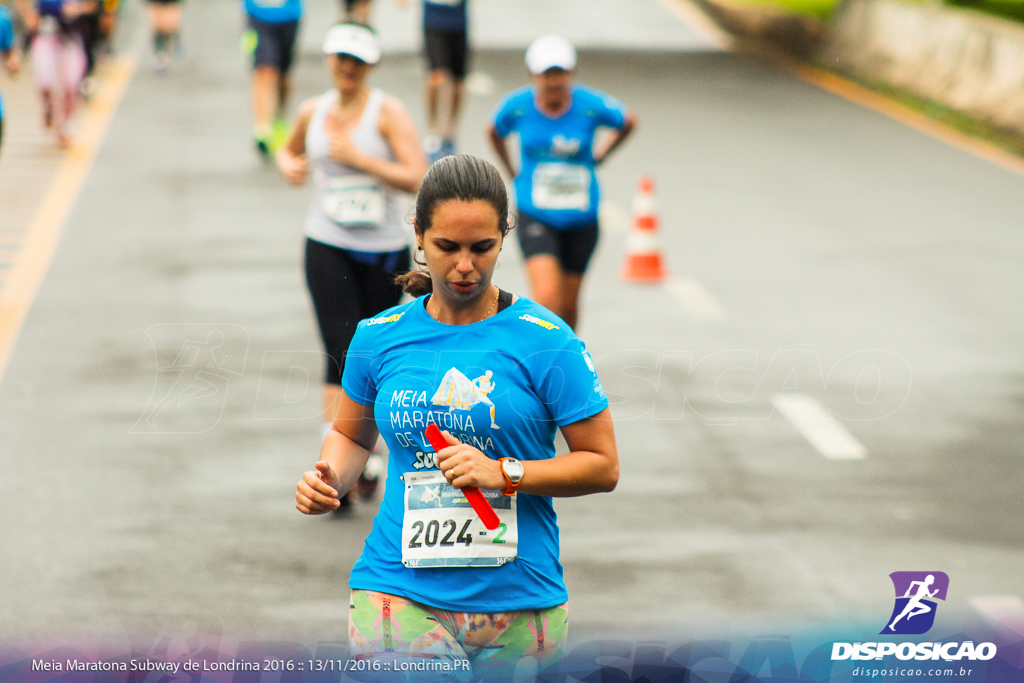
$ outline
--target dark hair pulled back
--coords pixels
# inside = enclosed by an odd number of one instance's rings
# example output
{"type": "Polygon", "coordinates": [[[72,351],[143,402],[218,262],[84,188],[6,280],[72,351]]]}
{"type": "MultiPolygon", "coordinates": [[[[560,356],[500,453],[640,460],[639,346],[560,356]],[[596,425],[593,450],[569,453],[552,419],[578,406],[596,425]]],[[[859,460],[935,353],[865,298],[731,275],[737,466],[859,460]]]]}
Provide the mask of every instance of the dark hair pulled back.
{"type": "MultiPolygon", "coordinates": [[[[434,214],[438,206],[446,201],[457,200],[468,202],[478,200],[487,201],[495,210],[499,218],[498,228],[504,238],[510,229],[508,222],[508,195],[503,181],[497,169],[487,161],[470,155],[454,155],[442,158],[430,166],[422,182],[417,195],[415,209],[415,228],[418,235],[424,235],[431,227],[434,214]]],[[[423,262],[417,257],[414,262],[425,267],[397,276],[395,281],[408,293],[417,296],[432,292],[432,282],[423,262]]]]}

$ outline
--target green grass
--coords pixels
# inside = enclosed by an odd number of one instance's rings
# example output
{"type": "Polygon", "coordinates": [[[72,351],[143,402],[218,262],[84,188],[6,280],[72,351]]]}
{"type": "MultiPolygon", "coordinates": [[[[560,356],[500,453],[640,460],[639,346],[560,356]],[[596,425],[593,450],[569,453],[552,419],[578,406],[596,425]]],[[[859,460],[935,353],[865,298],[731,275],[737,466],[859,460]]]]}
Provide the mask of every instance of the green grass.
{"type": "Polygon", "coordinates": [[[972,9],[988,14],[1024,23],[1024,0],[959,0],[951,1],[947,0],[947,5],[972,9]]]}
{"type": "MultiPolygon", "coordinates": [[[[1024,23],[1024,0],[945,0],[946,4],[952,7],[958,7],[976,10],[990,15],[1024,23]]],[[[828,19],[832,12],[839,4],[838,0],[745,0],[752,4],[766,5],[784,9],[799,14],[813,16],[824,21],[828,19]]],[[[931,2],[934,0],[907,0],[913,2],[931,2]]]]}
{"type": "Polygon", "coordinates": [[[751,4],[771,6],[790,11],[797,14],[808,15],[815,17],[823,21],[827,19],[833,10],[838,4],[838,0],[745,0],[751,4]]]}

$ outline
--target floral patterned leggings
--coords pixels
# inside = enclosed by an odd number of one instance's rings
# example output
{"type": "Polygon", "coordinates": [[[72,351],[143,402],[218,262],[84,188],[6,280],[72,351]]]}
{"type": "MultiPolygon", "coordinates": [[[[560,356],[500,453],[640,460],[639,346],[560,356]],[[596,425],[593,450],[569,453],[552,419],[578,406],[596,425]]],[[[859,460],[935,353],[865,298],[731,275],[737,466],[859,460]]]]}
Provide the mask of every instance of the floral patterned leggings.
{"type": "Polygon", "coordinates": [[[448,680],[452,681],[487,680],[516,680],[530,676],[557,661],[563,653],[567,634],[567,604],[545,609],[489,613],[460,613],[433,608],[402,597],[373,591],[355,590],[351,593],[349,635],[351,658],[357,662],[373,662],[376,669],[367,667],[366,673],[379,675],[359,676],[359,680],[448,680]]]}

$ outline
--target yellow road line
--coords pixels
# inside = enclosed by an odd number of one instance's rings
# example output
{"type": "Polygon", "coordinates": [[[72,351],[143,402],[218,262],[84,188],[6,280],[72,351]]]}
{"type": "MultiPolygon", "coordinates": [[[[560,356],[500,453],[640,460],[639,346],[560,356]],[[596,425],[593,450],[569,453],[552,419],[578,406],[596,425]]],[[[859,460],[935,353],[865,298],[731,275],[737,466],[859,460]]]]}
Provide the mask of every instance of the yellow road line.
{"type": "Polygon", "coordinates": [[[136,60],[132,58],[121,58],[112,62],[107,69],[98,92],[80,114],[79,131],[60,165],[25,234],[17,259],[0,292],[0,379],[2,379],[22,326],[51,261],[63,228],[96,156],[107,128],[136,68],[136,60]]]}
{"type": "Polygon", "coordinates": [[[1010,171],[1024,174],[1024,159],[1006,151],[991,143],[975,138],[948,125],[934,120],[921,113],[833,73],[798,63],[790,63],[785,66],[803,80],[914,128],[950,145],[960,148],[1010,171]]]}

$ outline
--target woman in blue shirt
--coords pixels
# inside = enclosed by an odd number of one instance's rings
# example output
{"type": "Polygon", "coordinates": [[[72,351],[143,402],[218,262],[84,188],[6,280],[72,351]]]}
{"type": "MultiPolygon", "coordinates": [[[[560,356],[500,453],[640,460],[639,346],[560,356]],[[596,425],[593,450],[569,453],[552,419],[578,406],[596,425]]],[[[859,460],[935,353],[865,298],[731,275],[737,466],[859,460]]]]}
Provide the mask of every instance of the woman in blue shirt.
{"type": "Polygon", "coordinates": [[[618,480],[618,460],[608,403],[585,346],[561,319],[533,301],[502,292],[490,280],[508,228],[508,199],[498,170],[478,158],[458,154],[432,164],[417,195],[414,228],[426,268],[401,277],[407,291],[422,296],[361,322],[350,347],[344,374],[341,410],[314,470],[306,472],[296,488],[296,507],[305,514],[322,514],[338,507],[338,496],[355,483],[380,432],[390,451],[385,496],[362,554],[351,572],[350,644],[353,658],[382,660],[382,671],[413,658],[457,678],[501,678],[525,667],[541,668],[558,659],[566,639],[567,595],[563,580],[553,496],[576,496],[613,490],[618,480]],[[487,496],[501,523],[495,531],[484,528],[460,490],[475,486],[487,496]],[[423,434],[429,424],[439,425],[449,445],[436,453],[423,434]],[[570,452],[555,456],[555,430],[561,430],[570,452]]]}
{"type": "Polygon", "coordinates": [[[633,131],[636,121],[635,115],[607,94],[572,83],[577,54],[571,43],[558,36],[544,36],[532,42],[526,53],[526,63],[534,84],[508,94],[498,107],[489,131],[490,140],[505,169],[514,179],[519,213],[517,233],[524,257],[534,299],[560,316],[573,328],[577,325],[579,292],[584,273],[597,243],[600,193],[594,169],[633,131]],[[513,164],[505,139],[513,133],[519,134],[521,155],[518,172],[513,164]],[[594,148],[595,131],[603,126],[615,132],[599,150],[594,148]]]}

